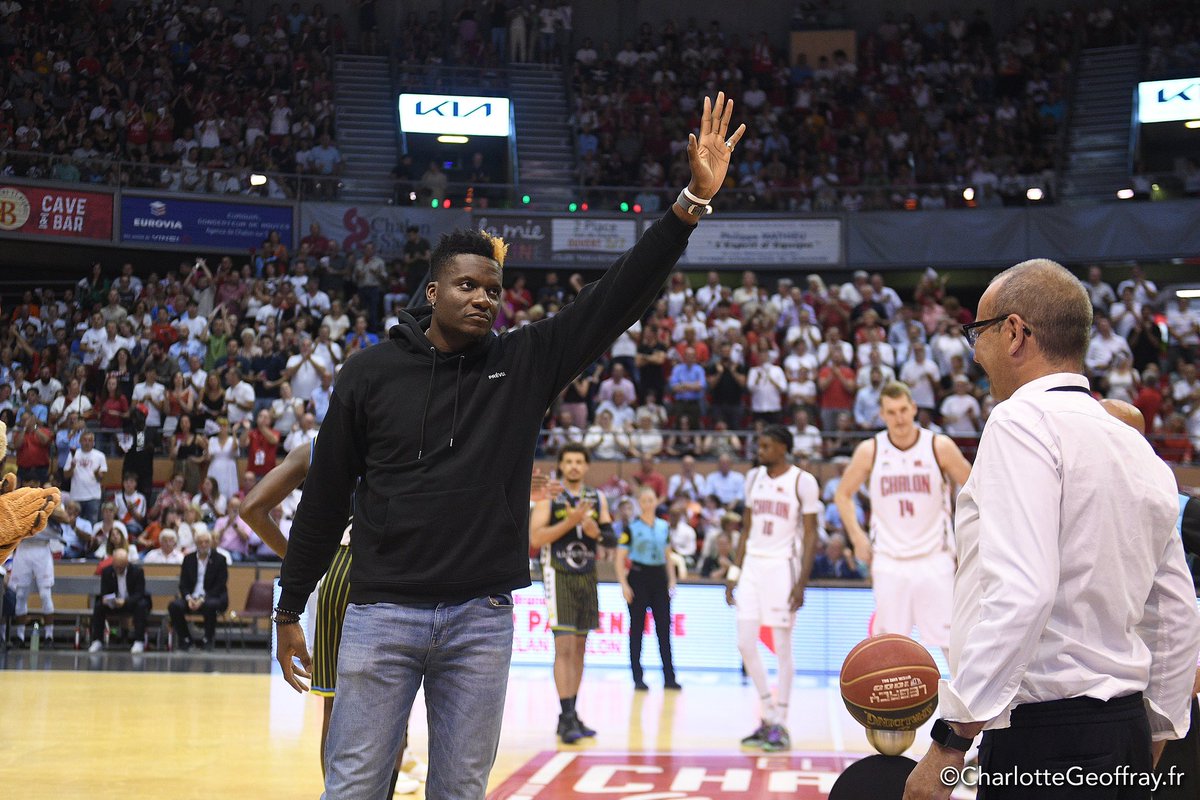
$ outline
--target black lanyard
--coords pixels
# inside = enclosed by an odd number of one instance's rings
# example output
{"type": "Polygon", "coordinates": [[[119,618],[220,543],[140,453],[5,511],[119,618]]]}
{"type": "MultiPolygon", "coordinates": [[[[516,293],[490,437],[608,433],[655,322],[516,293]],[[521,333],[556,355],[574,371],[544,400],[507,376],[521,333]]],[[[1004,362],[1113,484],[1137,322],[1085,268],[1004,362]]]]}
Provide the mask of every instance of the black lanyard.
{"type": "Polygon", "coordinates": [[[1046,391],[1076,392],[1079,392],[1091,395],[1090,389],[1081,386],[1073,385],[1068,386],[1062,386],[1052,387],[1046,391]]]}

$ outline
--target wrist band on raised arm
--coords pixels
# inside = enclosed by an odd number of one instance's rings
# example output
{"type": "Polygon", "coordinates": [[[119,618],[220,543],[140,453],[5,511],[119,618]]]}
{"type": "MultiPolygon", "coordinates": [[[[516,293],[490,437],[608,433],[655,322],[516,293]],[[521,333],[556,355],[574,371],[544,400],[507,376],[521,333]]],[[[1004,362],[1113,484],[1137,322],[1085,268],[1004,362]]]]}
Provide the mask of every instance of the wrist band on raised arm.
{"type": "Polygon", "coordinates": [[[698,197],[690,192],[686,185],[681,192],[687,199],[693,203],[701,205],[707,205],[711,202],[711,198],[705,199],[698,197]]]}
{"type": "Polygon", "coordinates": [[[736,565],[731,565],[726,572],[726,579],[729,581],[736,581],[740,578],[741,568],[736,565]]]}

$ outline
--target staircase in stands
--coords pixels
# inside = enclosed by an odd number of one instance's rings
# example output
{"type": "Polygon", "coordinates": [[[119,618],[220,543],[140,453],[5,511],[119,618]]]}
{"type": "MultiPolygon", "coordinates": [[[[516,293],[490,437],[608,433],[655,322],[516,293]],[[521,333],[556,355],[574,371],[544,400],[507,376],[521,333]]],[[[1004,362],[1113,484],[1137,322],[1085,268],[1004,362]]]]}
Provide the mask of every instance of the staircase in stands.
{"type": "Polygon", "coordinates": [[[561,201],[564,206],[574,197],[576,184],[574,137],[568,121],[570,115],[561,66],[514,63],[509,65],[509,89],[515,113],[517,157],[516,181],[524,194],[528,194],[540,204],[548,201],[561,201]]]}
{"type": "Polygon", "coordinates": [[[343,54],[336,57],[334,72],[338,143],[344,161],[343,184],[339,198],[346,201],[387,203],[392,197],[393,183],[390,174],[397,161],[397,130],[395,102],[388,62],[385,56],[343,54]]]}
{"type": "Polygon", "coordinates": [[[1138,45],[1084,49],[1080,54],[1062,185],[1063,200],[1073,204],[1114,200],[1117,191],[1130,186],[1134,99],[1138,80],[1141,54],[1138,45]]]}

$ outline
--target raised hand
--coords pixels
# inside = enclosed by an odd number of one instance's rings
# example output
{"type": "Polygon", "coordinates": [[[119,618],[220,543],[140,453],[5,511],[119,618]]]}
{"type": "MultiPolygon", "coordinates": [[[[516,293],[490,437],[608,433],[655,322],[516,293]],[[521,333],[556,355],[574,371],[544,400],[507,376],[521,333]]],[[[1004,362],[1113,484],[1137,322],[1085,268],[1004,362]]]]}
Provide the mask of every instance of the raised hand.
{"type": "Polygon", "coordinates": [[[720,190],[726,175],[733,150],[744,134],[746,127],[743,123],[729,136],[728,132],[733,110],[733,100],[727,100],[723,92],[719,92],[714,103],[710,98],[705,97],[699,135],[690,134],[687,151],[692,175],[688,189],[694,195],[702,199],[710,199],[720,190]]]}
{"type": "Polygon", "coordinates": [[[14,489],[15,482],[10,472],[2,481],[3,493],[0,497],[0,563],[7,559],[22,540],[43,530],[48,522],[51,514],[61,502],[59,489],[24,488],[14,489]]]}

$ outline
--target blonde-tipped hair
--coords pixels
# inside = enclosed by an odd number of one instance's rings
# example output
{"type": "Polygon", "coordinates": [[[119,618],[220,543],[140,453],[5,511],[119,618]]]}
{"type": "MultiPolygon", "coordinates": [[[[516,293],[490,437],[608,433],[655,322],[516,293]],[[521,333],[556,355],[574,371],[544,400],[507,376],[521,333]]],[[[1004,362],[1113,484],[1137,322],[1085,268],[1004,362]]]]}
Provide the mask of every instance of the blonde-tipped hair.
{"type": "Polygon", "coordinates": [[[501,237],[492,234],[485,230],[480,229],[482,236],[490,242],[493,250],[493,258],[502,268],[504,265],[509,246],[501,237]]]}

